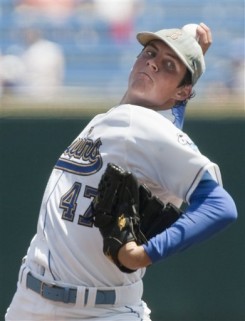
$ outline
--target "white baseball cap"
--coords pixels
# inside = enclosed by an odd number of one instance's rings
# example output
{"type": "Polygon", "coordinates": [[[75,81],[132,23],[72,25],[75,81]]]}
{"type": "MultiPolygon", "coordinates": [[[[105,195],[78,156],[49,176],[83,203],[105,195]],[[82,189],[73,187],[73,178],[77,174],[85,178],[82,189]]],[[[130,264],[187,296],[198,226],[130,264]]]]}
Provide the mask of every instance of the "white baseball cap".
{"type": "Polygon", "coordinates": [[[155,32],[139,32],[136,37],[139,42],[144,46],[153,40],[160,40],[167,44],[176,54],[186,66],[191,73],[192,77],[192,85],[195,85],[200,76],[204,73],[205,69],[205,63],[203,53],[201,48],[195,38],[185,31],[181,29],[165,29],[155,32]]]}

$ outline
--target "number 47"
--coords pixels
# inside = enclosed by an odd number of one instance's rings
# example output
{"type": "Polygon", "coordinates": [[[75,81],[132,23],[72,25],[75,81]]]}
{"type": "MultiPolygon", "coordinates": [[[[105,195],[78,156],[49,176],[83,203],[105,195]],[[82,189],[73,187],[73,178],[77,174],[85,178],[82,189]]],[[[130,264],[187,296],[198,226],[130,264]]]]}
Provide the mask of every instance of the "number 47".
{"type": "MultiPolygon", "coordinates": [[[[63,209],[62,218],[62,219],[67,220],[73,222],[74,220],[76,210],[77,206],[77,201],[81,188],[82,184],[77,182],[76,181],[73,185],[61,198],[59,208],[63,209]]],[[[78,222],[76,222],[80,225],[83,225],[88,227],[92,227],[93,225],[93,216],[91,204],[89,206],[83,215],[79,215],[78,222]]],[[[97,191],[98,190],[94,188],[89,186],[85,186],[84,195],[85,198],[91,198],[96,196],[97,191]]]]}

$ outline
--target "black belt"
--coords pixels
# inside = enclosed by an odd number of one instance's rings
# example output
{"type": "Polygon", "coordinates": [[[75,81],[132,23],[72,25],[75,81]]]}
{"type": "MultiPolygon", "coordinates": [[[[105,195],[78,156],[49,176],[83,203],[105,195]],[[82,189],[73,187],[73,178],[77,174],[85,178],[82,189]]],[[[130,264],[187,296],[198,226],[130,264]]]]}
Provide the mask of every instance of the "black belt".
{"type": "MultiPolygon", "coordinates": [[[[39,294],[43,297],[50,300],[55,301],[66,303],[75,303],[77,296],[77,289],[73,288],[65,287],[61,287],[56,285],[43,282],[35,277],[29,272],[27,275],[26,284],[27,288],[28,288],[39,294]]],[[[95,304],[108,304],[112,305],[115,304],[116,296],[115,290],[97,290],[96,295],[95,304]]],[[[86,289],[84,297],[84,305],[86,305],[88,300],[89,290],[90,289],[86,289]]]]}

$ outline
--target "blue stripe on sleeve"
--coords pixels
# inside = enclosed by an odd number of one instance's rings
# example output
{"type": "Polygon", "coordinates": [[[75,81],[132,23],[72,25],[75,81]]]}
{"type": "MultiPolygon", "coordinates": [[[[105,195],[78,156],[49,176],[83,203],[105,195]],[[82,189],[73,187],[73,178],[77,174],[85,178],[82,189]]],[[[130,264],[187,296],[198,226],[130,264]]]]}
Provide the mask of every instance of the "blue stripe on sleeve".
{"type": "Polygon", "coordinates": [[[143,245],[146,252],[151,259],[153,263],[164,259],[193,245],[204,241],[210,238],[236,220],[237,216],[237,212],[235,204],[230,195],[220,186],[206,175],[202,179],[190,198],[190,203],[185,212],[178,221],[175,222],[170,228],[149,240],[148,244],[143,245]]]}

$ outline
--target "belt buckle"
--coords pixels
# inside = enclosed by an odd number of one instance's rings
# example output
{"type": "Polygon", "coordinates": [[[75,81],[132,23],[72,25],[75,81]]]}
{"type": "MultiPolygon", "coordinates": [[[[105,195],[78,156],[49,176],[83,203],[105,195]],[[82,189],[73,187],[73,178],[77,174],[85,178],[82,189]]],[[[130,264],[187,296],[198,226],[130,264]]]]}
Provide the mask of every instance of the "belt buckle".
{"type": "Polygon", "coordinates": [[[55,284],[48,284],[42,281],[41,282],[39,295],[40,294],[43,298],[44,294],[44,286],[48,287],[49,288],[54,288],[55,286],[55,284]]]}
{"type": "Polygon", "coordinates": [[[46,284],[42,281],[41,280],[40,293],[39,293],[43,298],[44,285],[46,284]]]}

